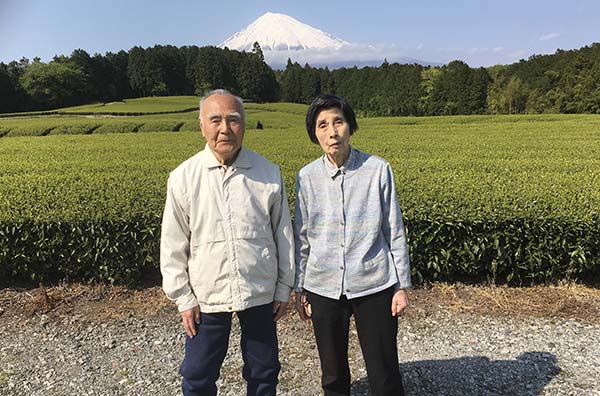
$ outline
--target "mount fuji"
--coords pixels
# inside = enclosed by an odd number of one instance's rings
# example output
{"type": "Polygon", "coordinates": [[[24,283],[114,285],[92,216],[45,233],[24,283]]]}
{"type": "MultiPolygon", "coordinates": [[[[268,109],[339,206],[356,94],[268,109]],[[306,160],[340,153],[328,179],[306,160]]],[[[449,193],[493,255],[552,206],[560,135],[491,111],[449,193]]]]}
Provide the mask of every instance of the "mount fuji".
{"type": "Polygon", "coordinates": [[[387,57],[388,61],[403,63],[418,63],[424,65],[439,65],[436,63],[426,62],[403,56],[393,47],[385,47],[351,43],[303,23],[287,15],[268,12],[257,19],[241,31],[236,33],[221,43],[218,47],[232,49],[240,51],[248,51],[252,50],[254,43],[258,42],[263,52],[266,61],[271,67],[284,69],[288,58],[303,65],[307,63],[314,67],[318,67],[379,66],[387,57]]]}
{"type": "Polygon", "coordinates": [[[350,45],[346,41],[336,38],[329,34],[305,24],[287,15],[268,12],[260,17],[251,24],[241,31],[235,34],[223,42],[220,47],[226,47],[240,51],[246,51],[251,50],[254,43],[258,41],[263,51],[269,51],[273,50],[278,51],[313,49],[328,49],[332,48],[337,49],[345,45],[350,45]]]}

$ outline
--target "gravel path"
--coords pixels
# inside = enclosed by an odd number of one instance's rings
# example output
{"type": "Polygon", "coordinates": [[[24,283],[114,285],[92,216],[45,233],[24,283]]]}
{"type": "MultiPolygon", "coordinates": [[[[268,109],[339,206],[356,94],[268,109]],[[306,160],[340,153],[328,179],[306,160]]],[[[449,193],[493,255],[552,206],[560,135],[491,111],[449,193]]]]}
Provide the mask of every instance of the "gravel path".
{"type": "MultiPolygon", "coordinates": [[[[399,335],[401,369],[407,395],[600,395],[600,325],[562,319],[495,317],[437,310],[419,317],[411,316],[401,319],[399,335]]],[[[41,314],[29,318],[0,315],[0,395],[180,395],[180,380],[177,371],[183,352],[184,336],[174,309],[162,309],[160,313],[140,319],[133,316],[113,321],[98,321],[77,315],[51,319],[41,314]]],[[[282,320],[279,329],[282,369],[278,391],[280,395],[320,395],[318,358],[310,328],[299,322],[291,313],[282,320]]],[[[244,396],[245,385],[241,377],[241,356],[239,352],[239,329],[235,319],[229,353],[224,364],[219,382],[219,395],[244,396]]],[[[369,395],[368,384],[355,332],[351,336],[351,362],[353,380],[353,395],[369,395]]]]}

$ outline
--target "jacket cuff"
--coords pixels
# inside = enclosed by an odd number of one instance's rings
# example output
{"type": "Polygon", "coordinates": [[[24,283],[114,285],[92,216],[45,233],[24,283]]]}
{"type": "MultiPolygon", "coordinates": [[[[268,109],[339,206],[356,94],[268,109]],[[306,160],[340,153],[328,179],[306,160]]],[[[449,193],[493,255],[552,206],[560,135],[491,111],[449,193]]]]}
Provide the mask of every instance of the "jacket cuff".
{"type": "Polygon", "coordinates": [[[291,289],[292,288],[288,286],[279,282],[278,281],[276,287],[275,291],[274,298],[275,301],[288,302],[290,298],[291,289]]]}
{"type": "Polygon", "coordinates": [[[177,307],[179,312],[183,312],[187,310],[191,309],[199,305],[198,302],[193,293],[188,294],[190,295],[183,296],[177,299],[176,302],[177,307]]]}
{"type": "Polygon", "coordinates": [[[394,290],[396,291],[400,289],[408,289],[412,287],[412,285],[410,279],[406,280],[402,281],[404,282],[397,282],[394,286],[394,290]]]}

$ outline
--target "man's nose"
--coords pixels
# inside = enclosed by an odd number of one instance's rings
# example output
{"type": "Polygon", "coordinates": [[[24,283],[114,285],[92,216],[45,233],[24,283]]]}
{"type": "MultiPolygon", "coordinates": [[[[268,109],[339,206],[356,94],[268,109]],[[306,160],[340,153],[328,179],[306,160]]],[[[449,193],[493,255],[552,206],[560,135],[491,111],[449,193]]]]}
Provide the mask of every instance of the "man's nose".
{"type": "Polygon", "coordinates": [[[219,132],[224,133],[226,133],[230,131],[229,122],[228,124],[227,120],[222,120],[219,125],[219,132]]]}

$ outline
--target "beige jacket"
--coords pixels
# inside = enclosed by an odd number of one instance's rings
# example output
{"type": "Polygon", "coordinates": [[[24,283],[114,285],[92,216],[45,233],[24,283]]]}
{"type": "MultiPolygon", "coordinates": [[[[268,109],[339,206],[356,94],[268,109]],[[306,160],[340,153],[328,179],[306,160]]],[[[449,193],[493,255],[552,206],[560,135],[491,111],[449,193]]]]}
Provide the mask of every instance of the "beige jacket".
{"type": "Polygon", "coordinates": [[[238,311],[275,301],[287,301],[294,281],[293,235],[288,204],[279,168],[258,154],[242,148],[235,162],[229,167],[221,166],[207,145],[204,150],[184,162],[170,174],[161,232],[161,271],[163,278],[163,288],[168,298],[176,302],[179,311],[185,311],[199,304],[202,312],[219,312],[238,311]]]}

